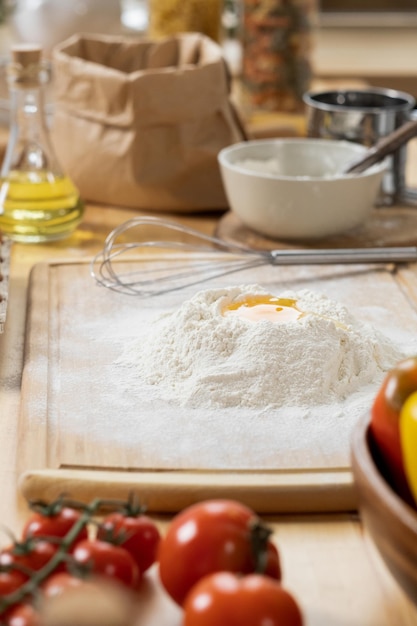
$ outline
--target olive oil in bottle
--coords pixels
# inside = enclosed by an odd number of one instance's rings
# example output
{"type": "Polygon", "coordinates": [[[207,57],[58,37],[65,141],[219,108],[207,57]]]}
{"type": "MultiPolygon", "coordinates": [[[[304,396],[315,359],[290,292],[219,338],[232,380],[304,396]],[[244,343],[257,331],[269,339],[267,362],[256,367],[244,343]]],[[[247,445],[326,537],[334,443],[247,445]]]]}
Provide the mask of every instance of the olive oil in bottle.
{"type": "Polygon", "coordinates": [[[43,86],[49,79],[49,72],[46,64],[41,60],[41,47],[19,45],[12,48],[12,61],[7,71],[11,105],[11,119],[9,140],[0,175],[0,230],[13,240],[32,243],[62,239],[69,236],[79,224],[83,216],[84,208],[78,192],[71,180],[63,172],[56,158],[49,136],[43,102],[43,86]]]}

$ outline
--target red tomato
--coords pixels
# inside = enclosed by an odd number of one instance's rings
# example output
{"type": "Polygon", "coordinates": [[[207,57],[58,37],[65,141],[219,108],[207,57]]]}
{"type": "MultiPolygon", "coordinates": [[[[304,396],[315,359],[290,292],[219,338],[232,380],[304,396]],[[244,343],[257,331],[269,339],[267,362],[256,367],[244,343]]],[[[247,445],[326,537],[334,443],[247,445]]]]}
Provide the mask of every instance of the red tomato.
{"type": "Polygon", "coordinates": [[[1,623],[10,610],[10,604],[3,608],[2,604],[2,600],[6,596],[18,591],[22,585],[24,585],[28,577],[19,572],[19,571],[7,568],[0,568],[0,621],[1,623]]]}
{"type": "MultiPolygon", "coordinates": [[[[35,512],[29,519],[23,529],[22,533],[23,539],[36,536],[49,537],[57,537],[64,538],[76,522],[78,521],[82,514],[78,511],[69,507],[62,507],[57,510],[52,508],[50,514],[45,506],[45,512],[35,512]]],[[[88,538],[88,532],[85,526],[79,532],[76,539],[78,541],[88,538]]]]}
{"type": "MultiPolygon", "coordinates": [[[[59,547],[45,540],[34,541],[30,541],[15,544],[5,549],[0,552],[0,566],[6,567],[15,564],[29,570],[37,571],[44,567],[57,552],[59,547]]],[[[29,578],[29,571],[25,578],[29,578]]]]}
{"type": "Polygon", "coordinates": [[[212,500],[192,505],[176,516],[171,523],[165,536],[160,543],[158,554],[160,579],[167,592],[178,604],[182,604],[187,594],[197,581],[208,574],[220,571],[227,571],[245,574],[254,572],[257,567],[257,560],[252,541],[257,535],[256,527],[264,533],[265,543],[263,553],[266,557],[266,567],[264,573],[273,578],[280,579],[281,575],[278,551],[268,538],[270,532],[260,524],[260,520],[252,510],[238,502],[227,500],[212,500]]]}
{"type": "Polygon", "coordinates": [[[154,522],[148,517],[142,514],[135,516],[117,512],[107,515],[98,529],[98,538],[105,541],[107,537],[114,540],[131,554],[137,563],[140,571],[145,572],[156,560],[157,549],[160,541],[160,534],[154,522]]]}
{"type": "Polygon", "coordinates": [[[75,545],[72,555],[76,563],[89,567],[91,574],[101,575],[109,578],[118,580],[128,587],[135,588],[139,584],[141,577],[141,573],[135,561],[129,552],[123,548],[100,540],[83,540],[75,545]]]}
{"type": "Polygon", "coordinates": [[[11,569],[7,568],[0,568],[0,598],[4,596],[12,593],[20,588],[27,580],[27,576],[16,570],[11,569]]]}
{"type": "Polygon", "coordinates": [[[4,624],[7,626],[40,626],[41,623],[39,615],[32,605],[28,604],[18,604],[9,611],[4,619],[4,624]]]}
{"type": "Polygon", "coordinates": [[[240,577],[228,572],[221,572],[207,576],[199,581],[187,596],[184,605],[184,626],[302,626],[303,621],[301,612],[293,597],[276,581],[268,577],[256,574],[240,577]]]}
{"type": "Polygon", "coordinates": [[[399,431],[399,417],[402,406],[409,395],[417,390],[417,357],[411,357],[402,361],[388,373],[373,403],[371,418],[371,433],[388,472],[388,477],[397,491],[408,501],[413,502],[408,486],[405,474],[399,431]]]}

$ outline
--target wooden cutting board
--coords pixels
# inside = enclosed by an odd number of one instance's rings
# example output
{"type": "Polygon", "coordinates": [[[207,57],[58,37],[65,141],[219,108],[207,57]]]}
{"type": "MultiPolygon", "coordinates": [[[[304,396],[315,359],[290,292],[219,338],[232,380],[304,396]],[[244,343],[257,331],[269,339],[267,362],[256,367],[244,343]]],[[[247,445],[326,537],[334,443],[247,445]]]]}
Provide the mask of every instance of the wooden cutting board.
{"type": "MultiPolygon", "coordinates": [[[[216,409],[213,413],[202,416],[190,410],[157,402],[138,401],[137,381],[130,380],[118,369],[117,360],[126,345],[133,340],[139,326],[148,323],[156,315],[172,310],[200,289],[195,287],[168,295],[145,299],[120,294],[96,285],[90,274],[89,262],[59,261],[35,266],[30,279],[20,421],[20,488],[27,498],[52,498],[64,492],[85,501],[95,497],[123,497],[135,489],[151,511],[174,512],[202,498],[221,497],[239,498],[260,512],[341,511],[356,508],[355,496],[350,469],[349,448],[352,416],[335,406],[335,422],[320,426],[320,415],[316,414],[304,423],[293,422],[290,410],[287,425],[271,422],[276,431],[263,431],[259,422],[253,430],[254,419],[242,420],[240,429],[231,428],[239,416],[216,409]]],[[[417,339],[417,283],[413,267],[322,266],[318,267],[262,267],[212,281],[200,288],[260,283],[276,294],[281,290],[306,288],[320,291],[344,304],[358,317],[405,345],[417,339]]],[[[139,270],[146,271],[166,259],[152,257],[141,262],[139,270]]],[[[137,271],[137,260],[126,267],[137,271]]]]}

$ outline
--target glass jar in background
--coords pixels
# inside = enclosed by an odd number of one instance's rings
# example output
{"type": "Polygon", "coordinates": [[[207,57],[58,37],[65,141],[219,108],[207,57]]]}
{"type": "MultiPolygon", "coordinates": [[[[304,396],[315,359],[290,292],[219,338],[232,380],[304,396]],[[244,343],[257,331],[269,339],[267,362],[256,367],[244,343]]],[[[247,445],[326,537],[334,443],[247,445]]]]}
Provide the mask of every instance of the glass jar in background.
{"type": "Polygon", "coordinates": [[[242,8],[241,4],[241,0],[224,0],[221,21],[221,44],[223,48],[223,53],[231,74],[234,77],[239,77],[241,73],[242,59],[241,28],[242,17],[241,12],[242,8]]]}
{"type": "Polygon", "coordinates": [[[242,44],[243,50],[241,89],[240,99],[243,111],[248,114],[258,111],[302,112],[304,108],[302,96],[311,86],[312,73],[311,59],[312,39],[318,11],[317,0],[243,0],[242,44]]]}
{"type": "Polygon", "coordinates": [[[149,0],[149,27],[148,34],[151,38],[156,39],[176,34],[182,32],[199,32],[206,35],[215,41],[219,41],[221,29],[221,19],[223,8],[223,0],[149,0]]]}
{"type": "Polygon", "coordinates": [[[0,230],[12,240],[27,243],[34,243],[62,239],[69,236],[79,224],[83,215],[84,207],[77,190],[70,179],[63,172],[57,160],[49,135],[44,107],[43,88],[49,79],[49,66],[41,59],[42,51],[39,46],[22,44],[12,47],[12,60],[7,69],[7,77],[10,94],[10,126],[9,139],[0,174],[0,230]]]}

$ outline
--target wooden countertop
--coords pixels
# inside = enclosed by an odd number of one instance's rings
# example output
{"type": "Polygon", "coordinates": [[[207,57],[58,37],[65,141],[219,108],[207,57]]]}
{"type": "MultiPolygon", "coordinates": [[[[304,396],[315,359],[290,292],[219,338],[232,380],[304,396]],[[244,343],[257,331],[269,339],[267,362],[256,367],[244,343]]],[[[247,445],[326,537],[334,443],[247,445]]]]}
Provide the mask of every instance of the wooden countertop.
{"type": "MultiPolygon", "coordinates": [[[[274,529],[276,541],[282,555],[285,585],[295,594],[305,612],[306,626],[417,626],[417,611],[398,586],[382,562],[356,514],[340,514],[292,516],[275,516],[267,519],[274,529]]],[[[19,455],[18,429],[21,374],[22,370],[27,289],[29,272],[35,263],[61,258],[88,259],[101,248],[105,237],[111,229],[137,213],[133,211],[88,205],[82,226],[70,239],[57,243],[33,245],[13,244],[11,260],[9,305],[5,331],[0,337],[0,455],[0,523],[18,533],[28,514],[27,506],[17,491],[17,462],[19,455]]],[[[207,233],[213,233],[218,219],[216,215],[201,215],[174,218],[181,222],[207,233]]],[[[158,620],[159,626],[175,626],[177,622],[169,610],[158,620]]],[[[412,145],[409,166],[416,184],[417,150],[412,145]]],[[[0,536],[0,545],[8,544],[7,534],[0,536]]],[[[157,517],[163,529],[169,519],[157,517]]],[[[157,606],[160,599],[156,596],[153,600],[157,606]]]]}

